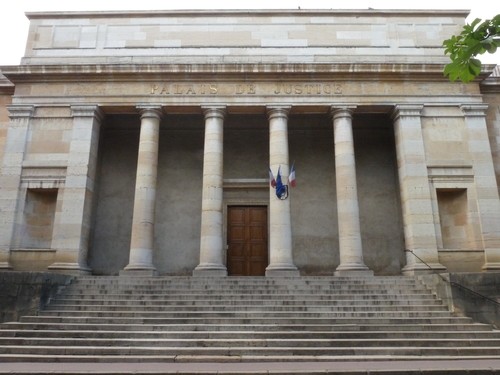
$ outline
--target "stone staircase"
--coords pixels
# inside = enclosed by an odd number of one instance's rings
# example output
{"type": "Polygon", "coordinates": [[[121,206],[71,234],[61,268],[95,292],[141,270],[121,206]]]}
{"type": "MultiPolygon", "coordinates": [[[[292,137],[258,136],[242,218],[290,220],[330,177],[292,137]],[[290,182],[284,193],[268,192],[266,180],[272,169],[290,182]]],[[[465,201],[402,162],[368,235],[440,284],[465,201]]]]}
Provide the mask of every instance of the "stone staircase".
{"type": "Polygon", "coordinates": [[[412,277],[329,277],[272,278],[132,277],[79,277],[69,286],[39,316],[25,316],[20,321],[0,324],[0,362],[237,362],[403,360],[426,359],[500,359],[500,333],[488,325],[475,323],[468,318],[455,316],[427,289],[412,277]]]}

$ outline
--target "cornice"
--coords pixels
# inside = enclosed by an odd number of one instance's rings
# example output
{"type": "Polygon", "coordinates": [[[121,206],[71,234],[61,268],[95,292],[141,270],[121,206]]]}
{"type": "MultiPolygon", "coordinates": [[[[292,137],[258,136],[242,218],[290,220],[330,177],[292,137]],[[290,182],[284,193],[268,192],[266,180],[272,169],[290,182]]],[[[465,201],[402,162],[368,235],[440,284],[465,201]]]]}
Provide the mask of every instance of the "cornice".
{"type": "Polygon", "coordinates": [[[0,73],[0,96],[1,94],[6,95],[12,95],[14,92],[15,87],[13,83],[8,80],[5,76],[0,73]]]}
{"type": "Polygon", "coordinates": [[[480,90],[482,94],[496,93],[500,93],[500,77],[491,77],[491,76],[481,82],[480,86],[480,90]]]}
{"type": "MultiPolygon", "coordinates": [[[[398,81],[407,80],[434,81],[448,81],[443,75],[443,64],[370,63],[311,64],[291,63],[278,63],[276,64],[132,64],[32,65],[4,66],[0,68],[5,77],[14,84],[23,83],[93,81],[154,81],[170,79],[192,80],[213,79],[258,79],[263,80],[270,79],[275,80],[277,74],[281,80],[308,79],[314,78],[318,79],[365,80],[379,78],[398,81]]],[[[490,75],[496,65],[484,65],[481,74],[475,81],[479,82],[490,75]]]]}
{"type": "Polygon", "coordinates": [[[466,18],[471,10],[459,9],[439,9],[435,10],[409,9],[404,10],[400,9],[242,9],[238,10],[206,9],[204,10],[162,10],[106,11],[63,11],[29,12],[25,13],[26,17],[31,20],[37,19],[58,18],[125,18],[178,17],[182,16],[191,17],[213,17],[236,16],[262,17],[269,16],[281,17],[296,16],[360,16],[367,17],[394,16],[413,17],[417,16],[436,17],[457,17],[466,18]]]}

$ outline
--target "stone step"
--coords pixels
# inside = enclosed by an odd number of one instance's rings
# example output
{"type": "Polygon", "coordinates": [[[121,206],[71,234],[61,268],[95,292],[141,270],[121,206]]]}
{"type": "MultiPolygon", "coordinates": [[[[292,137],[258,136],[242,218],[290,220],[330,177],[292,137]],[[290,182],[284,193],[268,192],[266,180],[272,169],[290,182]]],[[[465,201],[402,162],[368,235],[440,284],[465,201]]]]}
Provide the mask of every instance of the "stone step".
{"type": "Polygon", "coordinates": [[[425,305],[436,305],[443,306],[443,302],[435,298],[419,299],[414,300],[400,299],[390,299],[378,300],[374,299],[366,300],[293,300],[278,300],[274,299],[262,300],[252,300],[251,304],[246,300],[200,300],[196,299],[192,300],[163,300],[157,299],[151,300],[123,299],[92,299],[82,298],[78,299],[70,298],[58,298],[56,302],[52,303],[47,307],[67,305],[84,305],[113,306],[119,305],[124,306],[161,306],[174,305],[179,307],[200,306],[207,307],[228,306],[256,306],[254,305],[263,306],[350,306],[354,307],[359,306],[402,306],[425,305]]]}
{"type": "MultiPolygon", "coordinates": [[[[449,331],[439,330],[425,331],[421,330],[379,331],[374,330],[354,331],[283,331],[259,330],[248,331],[243,330],[227,331],[161,331],[145,330],[141,331],[121,330],[94,330],[82,330],[47,329],[40,328],[36,329],[0,329],[0,337],[33,338],[85,338],[89,339],[96,338],[119,339],[233,339],[279,339],[283,340],[294,339],[365,339],[439,339],[458,339],[462,340],[477,339],[500,339],[500,331],[483,331],[479,330],[471,331],[449,331]]],[[[389,329],[393,327],[385,327],[389,329]]]]}
{"type": "MultiPolygon", "coordinates": [[[[342,305],[332,306],[304,305],[300,306],[290,305],[237,305],[237,311],[250,311],[283,312],[290,311],[295,313],[306,312],[341,312],[350,311],[354,312],[360,310],[365,312],[370,311],[397,311],[401,312],[408,311],[448,311],[445,306],[441,305],[358,305],[354,306],[342,305]]],[[[227,309],[227,305],[206,305],[188,306],[172,304],[158,305],[150,305],[146,304],[140,305],[73,305],[56,303],[58,304],[52,304],[43,312],[67,312],[88,311],[113,312],[117,311],[150,312],[213,312],[227,309]]]]}
{"type": "Polygon", "coordinates": [[[374,318],[378,317],[393,318],[406,318],[408,319],[415,318],[448,317],[452,315],[448,310],[430,311],[406,311],[370,310],[340,311],[336,310],[332,311],[300,311],[296,310],[286,311],[273,311],[261,310],[256,308],[255,310],[236,310],[202,311],[187,310],[183,311],[152,311],[146,310],[134,311],[130,310],[116,311],[95,311],[47,310],[40,312],[40,317],[55,316],[71,318],[76,317],[130,318],[140,317],[142,318],[165,319],[187,319],[191,318],[196,319],[213,319],[211,318],[224,319],[228,318],[235,319],[258,319],[273,318],[278,319],[291,318],[310,319],[314,318],[321,319],[350,318],[374,318]]]}
{"type": "Polygon", "coordinates": [[[289,338],[285,340],[278,338],[266,338],[262,339],[254,338],[135,338],[66,338],[60,337],[56,338],[34,337],[0,337],[0,352],[7,347],[23,347],[28,346],[32,347],[55,346],[64,347],[68,350],[75,347],[114,347],[163,348],[209,347],[218,348],[236,347],[265,348],[343,348],[350,347],[354,348],[391,347],[412,347],[419,348],[434,347],[447,348],[480,347],[488,348],[493,347],[500,348],[500,337],[494,338],[472,338],[460,339],[454,338],[450,339],[440,338],[429,339],[421,338],[380,338],[376,339],[364,338],[335,339],[321,338],[289,338]]]}
{"type": "Polygon", "coordinates": [[[146,318],[142,316],[132,317],[122,317],[78,316],[74,317],[66,316],[25,316],[20,319],[21,322],[48,323],[64,323],[117,324],[176,324],[180,325],[189,324],[267,324],[286,325],[309,324],[399,324],[464,324],[471,323],[471,318],[449,316],[437,317],[432,315],[427,317],[390,317],[386,316],[358,317],[353,317],[349,314],[342,317],[278,317],[274,316],[264,317],[192,317],[188,318],[178,317],[155,317],[146,318]]]}
{"type": "Polygon", "coordinates": [[[249,285],[245,286],[233,285],[224,285],[210,286],[200,285],[196,286],[148,285],[116,285],[112,286],[100,285],[90,285],[70,284],[66,290],[75,290],[87,293],[87,292],[107,290],[141,291],[168,292],[192,292],[201,293],[205,292],[222,293],[229,291],[235,293],[250,293],[254,292],[277,293],[304,293],[312,291],[320,293],[325,293],[353,291],[353,292],[374,291],[378,290],[383,291],[409,291],[413,290],[421,292],[429,292],[428,288],[423,285],[386,284],[376,285],[319,285],[315,286],[301,285],[282,285],[278,286],[272,285],[249,285]]]}
{"type": "MultiPolygon", "coordinates": [[[[428,289],[422,285],[403,285],[395,284],[393,285],[328,285],[318,286],[296,285],[298,286],[289,285],[273,286],[259,285],[250,285],[246,286],[232,285],[205,286],[201,285],[197,286],[184,286],[140,285],[116,285],[111,288],[114,290],[146,292],[163,292],[167,291],[170,293],[206,293],[224,293],[228,292],[237,293],[259,293],[263,292],[272,294],[304,292],[308,292],[312,291],[324,293],[343,292],[349,292],[358,293],[378,291],[391,291],[395,292],[410,291],[428,292],[428,289]]],[[[100,286],[72,284],[68,289],[86,293],[91,292],[95,292],[108,291],[111,287],[104,285],[100,286]]]]}
{"type": "Polygon", "coordinates": [[[176,332],[180,331],[213,332],[243,331],[248,332],[276,332],[281,331],[292,332],[345,332],[377,332],[398,331],[421,332],[446,332],[450,331],[457,332],[495,332],[490,325],[478,323],[435,323],[431,324],[425,323],[402,323],[383,324],[372,323],[312,324],[288,324],[284,323],[279,325],[275,323],[247,324],[223,324],[191,323],[180,325],[175,324],[121,323],[100,323],[99,319],[95,323],[53,322],[13,322],[0,325],[0,330],[52,330],[56,331],[75,330],[94,331],[98,332],[112,330],[134,332],[140,331],[159,332],[176,332]]]}
{"type": "Polygon", "coordinates": [[[0,361],[46,361],[88,361],[105,362],[150,361],[169,362],[183,358],[188,360],[241,361],[294,361],[300,358],[319,360],[382,358],[500,358],[500,334],[489,325],[473,323],[470,318],[456,316],[420,282],[410,277],[241,278],[139,277],[80,277],[37,316],[23,316],[19,322],[0,325],[0,361]]]}
{"type": "Polygon", "coordinates": [[[431,357],[440,356],[464,357],[473,356],[500,358],[500,347],[496,346],[457,347],[453,346],[447,347],[432,346],[426,347],[404,346],[352,347],[292,347],[288,346],[282,347],[201,347],[197,346],[189,347],[173,347],[101,346],[56,346],[52,345],[42,346],[30,346],[21,345],[0,347],[1,359],[8,361],[8,355],[45,355],[54,356],[59,355],[72,356],[79,355],[104,357],[109,356],[139,356],[143,357],[154,356],[179,356],[183,355],[200,356],[273,356],[288,357],[288,361],[297,356],[359,356],[401,356],[427,356],[431,357]]]}
{"type": "Polygon", "coordinates": [[[248,276],[211,277],[171,276],[157,276],[153,277],[147,276],[88,276],[82,275],[73,281],[74,284],[104,284],[108,285],[119,284],[153,284],[157,285],[164,284],[193,285],[204,285],[235,284],[246,285],[250,284],[267,285],[305,285],[328,284],[383,284],[387,283],[396,284],[420,284],[420,282],[412,276],[316,276],[286,277],[248,276]]]}
{"type": "MultiPolygon", "coordinates": [[[[377,370],[330,370],[303,370],[289,369],[296,363],[342,362],[344,366],[349,362],[370,361],[409,361],[409,363],[427,358],[433,361],[446,361],[446,363],[464,361],[470,365],[471,361],[497,360],[498,356],[486,355],[470,355],[465,358],[461,355],[438,355],[426,357],[414,354],[406,355],[379,355],[375,354],[367,355],[333,355],[318,356],[302,355],[286,356],[264,355],[154,355],[147,356],[141,355],[53,355],[29,354],[19,355],[0,355],[0,362],[48,363],[68,363],[70,368],[66,373],[64,365],[58,367],[62,371],[47,370],[36,370],[36,375],[75,374],[90,373],[80,369],[74,370],[81,363],[91,363],[96,364],[109,363],[130,364],[131,369],[133,364],[152,363],[157,368],[163,368],[159,371],[149,370],[142,371],[134,368],[130,371],[120,366],[119,370],[107,369],[103,371],[92,369],[92,374],[100,375],[121,374],[146,375],[159,374],[179,374],[192,375],[209,374],[242,375],[275,374],[288,375],[292,374],[311,375],[325,374],[360,375],[376,374],[383,375],[426,375],[491,375],[499,373],[487,365],[477,364],[474,370],[464,369],[431,369],[377,370]],[[218,370],[199,370],[199,366],[218,363],[235,364],[241,369],[241,363],[271,363],[275,364],[279,363],[284,370],[249,370],[245,371],[235,370],[224,371],[218,370]],[[196,370],[180,370],[168,371],[171,363],[197,363],[196,370]]],[[[5,373],[18,375],[27,374],[34,375],[32,370],[16,370],[5,373]]],[[[407,368],[403,364],[401,368],[407,368]]]]}
{"type": "Polygon", "coordinates": [[[137,300],[190,300],[188,301],[199,300],[222,301],[243,300],[252,301],[269,300],[292,301],[297,300],[306,301],[319,299],[328,301],[351,300],[393,300],[398,298],[408,300],[429,299],[430,293],[408,294],[347,294],[349,293],[341,294],[292,294],[286,295],[258,294],[254,295],[248,294],[174,294],[176,295],[166,293],[158,294],[129,294],[103,293],[101,294],[81,294],[65,293],[61,298],[66,298],[88,300],[114,300],[121,299],[125,300],[130,298],[137,300]]]}

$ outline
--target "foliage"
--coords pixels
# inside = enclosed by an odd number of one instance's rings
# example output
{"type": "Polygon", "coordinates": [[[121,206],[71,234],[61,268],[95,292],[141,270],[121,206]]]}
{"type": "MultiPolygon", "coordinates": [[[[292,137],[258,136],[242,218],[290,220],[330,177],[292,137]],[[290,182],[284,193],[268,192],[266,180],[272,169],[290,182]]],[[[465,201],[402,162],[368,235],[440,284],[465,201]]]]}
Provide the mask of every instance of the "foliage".
{"type": "Polygon", "coordinates": [[[449,77],[450,81],[455,81],[458,79],[464,82],[470,82],[481,73],[481,61],[474,57],[487,52],[491,54],[495,53],[500,45],[500,13],[490,20],[486,20],[482,22],[477,17],[470,25],[466,24],[459,35],[455,35],[443,42],[445,49],[445,54],[449,54],[452,62],[446,65],[444,71],[444,75],[449,77]]]}

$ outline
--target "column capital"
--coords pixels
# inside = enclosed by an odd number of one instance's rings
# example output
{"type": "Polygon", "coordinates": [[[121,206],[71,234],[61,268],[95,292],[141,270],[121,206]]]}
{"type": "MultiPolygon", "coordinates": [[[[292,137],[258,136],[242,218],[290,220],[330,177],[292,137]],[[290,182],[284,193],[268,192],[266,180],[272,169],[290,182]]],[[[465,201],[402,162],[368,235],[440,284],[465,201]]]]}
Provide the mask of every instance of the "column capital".
{"type": "Polygon", "coordinates": [[[9,112],[9,116],[11,119],[18,118],[29,118],[33,116],[35,110],[35,106],[31,105],[8,105],[7,108],[9,112]]]}
{"type": "Polygon", "coordinates": [[[460,106],[460,108],[464,114],[465,117],[484,117],[486,116],[486,112],[488,108],[488,104],[479,103],[477,104],[464,104],[460,106]]]}
{"type": "Polygon", "coordinates": [[[395,121],[399,119],[401,117],[419,117],[421,116],[424,105],[420,104],[398,104],[396,105],[395,105],[391,115],[392,120],[395,121]]]}
{"type": "Polygon", "coordinates": [[[105,115],[101,108],[97,105],[71,105],[71,116],[74,117],[93,117],[99,121],[100,122],[102,121],[105,115]]]}
{"type": "Polygon", "coordinates": [[[226,111],[226,106],[224,105],[211,105],[213,106],[208,105],[201,106],[201,108],[205,117],[205,119],[214,118],[224,119],[225,116],[227,112],[226,111]]]}
{"type": "Polygon", "coordinates": [[[292,106],[290,105],[274,105],[272,106],[268,106],[266,107],[269,120],[276,118],[283,118],[287,119],[292,106]]]}
{"type": "Polygon", "coordinates": [[[138,109],[141,116],[141,119],[146,118],[155,118],[159,120],[163,117],[162,105],[140,104],[139,104],[135,106],[138,109]]]}
{"type": "Polygon", "coordinates": [[[357,107],[357,105],[351,104],[344,104],[340,105],[331,105],[330,110],[330,115],[331,115],[333,119],[348,117],[348,118],[352,118],[352,116],[354,111],[357,107]]]}

